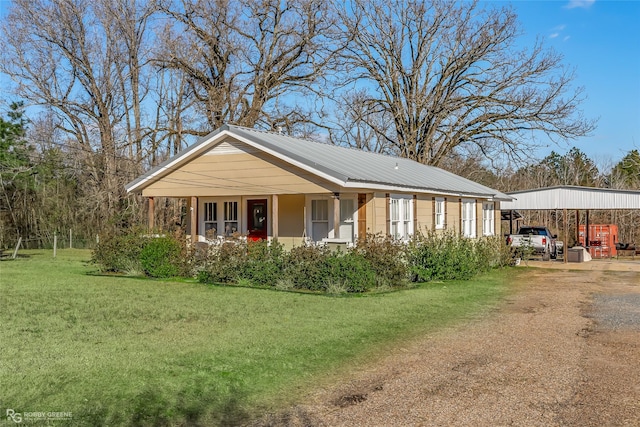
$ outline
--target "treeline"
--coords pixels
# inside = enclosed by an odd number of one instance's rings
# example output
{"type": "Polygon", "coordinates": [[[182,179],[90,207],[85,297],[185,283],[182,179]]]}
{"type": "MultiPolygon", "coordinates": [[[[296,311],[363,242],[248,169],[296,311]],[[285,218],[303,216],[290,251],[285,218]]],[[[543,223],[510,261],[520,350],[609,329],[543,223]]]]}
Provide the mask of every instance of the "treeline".
{"type": "MultiPolygon", "coordinates": [[[[78,238],[95,239],[95,235],[139,224],[145,216],[140,197],[126,194],[123,185],[224,123],[275,130],[293,135],[395,155],[454,170],[483,183],[505,179],[495,187],[508,191],[511,181],[505,178],[518,172],[505,170],[498,176],[478,176],[488,158],[506,164],[524,158],[540,144],[532,135],[544,135],[561,143],[592,133],[596,122],[583,118],[579,107],[584,95],[558,54],[540,43],[520,49],[518,19],[512,9],[479,2],[376,0],[327,1],[315,0],[12,0],[0,25],[0,71],[14,93],[0,96],[4,103],[1,169],[0,244],[6,246],[19,237],[50,243],[52,234],[73,229],[78,238]],[[467,173],[457,170],[466,165],[475,168],[467,173]]],[[[156,200],[159,227],[175,227],[181,220],[183,207],[174,200],[156,200]]]]}
{"type": "MultiPolygon", "coordinates": [[[[43,145],[27,137],[29,122],[25,117],[20,104],[13,103],[5,116],[0,118],[0,247],[13,246],[19,237],[23,237],[25,246],[42,247],[52,246],[54,233],[58,233],[59,241],[68,245],[68,231],[72,230],[75,247],[90,246],[102,235],[109,235],[116,231],[143,225],[146,220],[144,207],[135,196],[124,197],[119,202],[120,209],[114,215],[100,205],[100,187],[77,159],[87,153],[76,153],[50,141],[43,145]]],[[[463,160],[445,165],[451,171],[505,192],[559,185],[571,185],[607,188],[640,190],[640,153],[634,149],[607,170],[599,170],[594,161],[575,146],[564,155],[553,152],[542,160],[514,169],[489,169],[480,157],[470,156],[463,160]]],[[[619,242],[637,242],[640,238],[640,211],[591,212],[590,223],[617,223],[620,231],[619,242]]],[[[179,200],[161,199],[156,210],[157,221],[164,230],[180,227],[186,217],[179,200]]],[[[545,224],[558,232],[564,227],[562,214],[555,212],[523,212],[527,223],[545,224]]],[[[119,159],[121,178],[128,179],[138,172],[127,157],[119,159]]],[[[571,211],[569,221],[570,236],[575,235],[575,212],[571,211]]]]}

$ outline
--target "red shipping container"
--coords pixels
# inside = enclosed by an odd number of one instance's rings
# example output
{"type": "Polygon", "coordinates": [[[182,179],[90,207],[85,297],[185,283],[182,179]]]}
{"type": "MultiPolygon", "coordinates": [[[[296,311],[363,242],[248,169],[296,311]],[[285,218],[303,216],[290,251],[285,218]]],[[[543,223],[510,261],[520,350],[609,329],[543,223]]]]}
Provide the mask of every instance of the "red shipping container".
{"type": "Polygon", "coordinates": [[[585,236],[586,226],[584,225],[579,225],[579,241],[582,246],[588,247],[590,254],[593,258],[610,258],[617,255],[616,247],[616,243],[618,240],[618,226],[615,224],[590,224],[588,237],[589,241],[587,245],[585,241],[586,235],[585,236]]]}

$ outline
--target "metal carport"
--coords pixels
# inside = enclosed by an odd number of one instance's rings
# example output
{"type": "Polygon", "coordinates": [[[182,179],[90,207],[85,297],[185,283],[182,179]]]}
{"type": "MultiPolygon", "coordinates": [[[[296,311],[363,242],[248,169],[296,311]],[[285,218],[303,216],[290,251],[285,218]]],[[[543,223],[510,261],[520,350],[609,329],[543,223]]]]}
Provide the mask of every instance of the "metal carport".
{"type": "MultiPolygon", "coordinates": [[[[564,217],[564,242],[567,243],[567,213],[568,209],[579,211],[584,209],[587,213],[587,234],[588,232],[588,211],[593,210],[613,210],[640,209],[640,191],[572,186],[556,186],[550,187],[505,193],[515,200],[501,202],[501,211],[512,218],[513,212],[525,210],[562,210],[564,217]]],[[[588,233],[585,240],[588,241],[588,233]]],[[[563,260],[567,261],[566,255],[563,260]]]]}

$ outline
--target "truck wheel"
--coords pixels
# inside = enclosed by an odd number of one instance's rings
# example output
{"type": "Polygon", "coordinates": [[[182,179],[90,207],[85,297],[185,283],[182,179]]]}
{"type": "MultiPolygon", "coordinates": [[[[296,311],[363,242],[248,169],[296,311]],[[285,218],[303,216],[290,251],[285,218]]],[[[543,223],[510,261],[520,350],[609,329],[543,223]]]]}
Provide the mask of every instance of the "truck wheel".
{"type": "Polygon", "coordinates": [[[550,255],[549,250],[545,250],[544,254],[543,252],[542,260],[545,261],[549,261],[550,259],[550,255]]]}

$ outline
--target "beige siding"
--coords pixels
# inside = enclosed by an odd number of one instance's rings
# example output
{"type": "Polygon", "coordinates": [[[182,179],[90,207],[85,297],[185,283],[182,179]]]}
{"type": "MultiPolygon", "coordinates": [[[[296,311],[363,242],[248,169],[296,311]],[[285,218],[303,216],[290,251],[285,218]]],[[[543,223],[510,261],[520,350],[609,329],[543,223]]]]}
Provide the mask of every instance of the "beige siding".
{"type": "Polygon", "coordinates": [[[303,243],[304,223],[304,217],[305,195],[282,195],[278,197],[279,224],[279,235],[278,240],[288,247],[299,246],[303,243]]]}
{"type": "MultiPolygon", "coordinates": [[[[386,211],[386,198],[385,193],[374,193],[371,203],[372,205],[372,210],[371,215],[372,221],[371,232],[374,234],[379,234],[386,235],[387,212],[386,211]]],[[[369,219],[369,210],[367,213],[369,219]]]]}
{"type": "Polygon", "coordinates": [[[447,197],[445,211],[446,209],[446,230],[451,230],[457,233],[461,233],[461,203],[459,198],[447,197]]]}
{"type": "Polygon", "coordinates": [[[274,157],[262,152],[244,152],[236,150],[230,152],[225,150],[220,154],[207,153],[182,166],[143,190],[143,196],[164,196],[175,197],[198,196],[237,196],[259,194],[294,194],[334,192],[338,190],[335,185],[301,169],[290,165],[274,157]]]}
{"type": "Polygon", "coordinates": [[[429,195],[418,194],[416,202],[417,204],[417,229],[414,231],[424,234],[432,230],[434,226],[433,221],[433,197],[429,195]]]}

